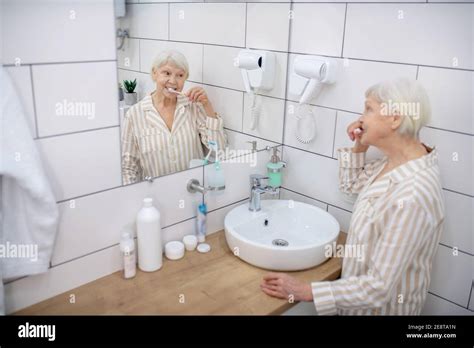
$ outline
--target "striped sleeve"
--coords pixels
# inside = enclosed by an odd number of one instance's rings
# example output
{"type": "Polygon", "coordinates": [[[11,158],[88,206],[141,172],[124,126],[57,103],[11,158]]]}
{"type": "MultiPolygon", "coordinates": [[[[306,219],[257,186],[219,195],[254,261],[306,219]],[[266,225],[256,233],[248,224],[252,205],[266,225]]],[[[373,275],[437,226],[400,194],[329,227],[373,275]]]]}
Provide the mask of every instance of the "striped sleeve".
{"type": "Polygon", "coordinates": [[[353,152],[351,148],[341,148],[337,150],[339,163],[339,188],[341,192],[348,194],[355,193],[353,194],[358,194],[364,186],[372,174],[375,167],[381,163],[381,160],[376,160],[366,163],[365,160],[366,152],[353,152]]]}
{"type": "Polygon", "coordinates": [[[133,109],[131,108],[126,114],[124,118],[124,122],[122,128],[121,140],[122,146],[122,173],[123,185],[125,185],[139,181],[141,181],[143,176],[142,169],[140,163],[140,155],[139,151],[133,131],[132,115],[133,109]]]}
{"type": "Polygon", "coordinates": [[[322,315],[336,315],[338,309],[357,309],[381,307],[399,295],[393,293],[396,289],[396,285],[416,254],[420,252],[421,246],[433,229],[432,223],[427,212],[412,200],[399,202],[387,209],[380,223],[385,225],[380,228],[383,232],[376,244],[368,262],[368,269],[367,274],[345,278],[334,281],[316,282],[312,284],[313,299],[317,312],[322,315]]]}
{"type": "Polygon", "coordinates": [[[219,114],[215,117],[211,117],[207,116],[205,111],[201,103],[197,108],[197,123],[198,129],[202,142],[207,149],[208,147],[208,141],[213,140],[217,142],[218,148],[221,150],[227,148],[227,138],[226,134],[224,130],[224,123],[222,118],[219,114]]]}

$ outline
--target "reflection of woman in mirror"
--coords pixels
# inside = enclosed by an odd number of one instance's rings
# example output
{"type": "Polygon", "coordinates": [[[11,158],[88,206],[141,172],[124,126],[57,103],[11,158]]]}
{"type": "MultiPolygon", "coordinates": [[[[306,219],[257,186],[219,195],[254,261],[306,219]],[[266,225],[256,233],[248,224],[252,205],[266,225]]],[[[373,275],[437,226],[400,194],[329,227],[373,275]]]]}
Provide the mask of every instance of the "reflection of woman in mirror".
{"type": "Polygon", "coordinates": [[[181,94],[184,84],[189,75],[189,70],[187,60],[179,51],[169,50],[160,53],[154,61],[151,72],[152,78],[156,85],[156,90],[147,95],[139,102],[131,107],[125,116],[122,131],[122,165],[123,185],[143,180],[146,177],[154,177],[180,171],[188,168],[191,159],[202,159],[204,155],[202,144],[208,149],[208,140],[216,140],[219,149],[224,149],[227,144],[227,138],[223,128],[223,120],[215,111],[203,88],[199,87],[194,87],[181,94]]]}

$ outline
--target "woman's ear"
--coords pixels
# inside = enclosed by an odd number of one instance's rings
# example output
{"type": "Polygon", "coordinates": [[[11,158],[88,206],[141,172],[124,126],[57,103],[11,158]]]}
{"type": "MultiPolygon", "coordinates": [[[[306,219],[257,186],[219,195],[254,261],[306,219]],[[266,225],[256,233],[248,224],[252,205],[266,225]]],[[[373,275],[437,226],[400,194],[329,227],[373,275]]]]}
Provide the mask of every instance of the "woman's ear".
{"type": "Polygon", "coordinates": [[[394,112],[393,116],[392,117],[392,123],[391,128],[394,130],[398,129],[401,125],[403,116],[399,115],[398,112],[394,112]]]}

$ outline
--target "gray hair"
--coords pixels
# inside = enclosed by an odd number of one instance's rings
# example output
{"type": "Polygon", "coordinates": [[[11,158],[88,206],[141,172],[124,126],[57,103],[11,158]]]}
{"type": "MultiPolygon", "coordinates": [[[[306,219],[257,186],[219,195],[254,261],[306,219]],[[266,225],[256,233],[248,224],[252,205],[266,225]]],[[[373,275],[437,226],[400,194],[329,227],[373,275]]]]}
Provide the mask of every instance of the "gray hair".
{"type": "Polygon", "coordinates": [[[154,60],[151,68],[152,78],[153,80],[153,69],[155,68],[157,69],[168,63],[170,63],[181,69],[185,71],[186,79],[189,77],[189,66],[186,57],[180,52],[176,50],[166,50],[159,53],[154,60]]]}
{"type": "Polygon", "coordinates": [[[372,97],[382,104],[382,115],[390,115],[397,114],[402,116],[402,122],[398,130],[399,133],[418,139],[421,128],[427,124],[431,117],[431,110],[429,98],[423,86],[418,81],[406,78],[401,78],[393,81],[384,81],[369,87],[365,93],[366,97],[372,97]]]}

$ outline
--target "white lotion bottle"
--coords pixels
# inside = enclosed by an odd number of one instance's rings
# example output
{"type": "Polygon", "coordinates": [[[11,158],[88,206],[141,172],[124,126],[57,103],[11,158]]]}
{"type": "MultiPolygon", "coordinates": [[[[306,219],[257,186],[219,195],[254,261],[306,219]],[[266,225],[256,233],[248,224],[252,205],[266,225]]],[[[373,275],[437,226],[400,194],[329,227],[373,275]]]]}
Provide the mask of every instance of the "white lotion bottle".
{"type": "Polygon", "coordinates": [[[138,265],[141,270],[147,272],[152,272],[161,268],[163,255],[160,219],[160,213],[153,205],[153,198],[145,198],[143,202],[143,206],[138,213],[136,218],[138,247],[138,265]]]}
{"type": "Polygon", "coordinates": [[[123,276],[125,279],[129,279],[135,277],[136,273],[136,259],[135,244],[133,239],[128,232],[124,232],[121,239],[120,244],[120,249],[122,253],[124,271],[123,276]]]}

